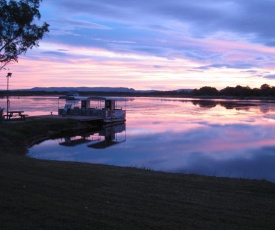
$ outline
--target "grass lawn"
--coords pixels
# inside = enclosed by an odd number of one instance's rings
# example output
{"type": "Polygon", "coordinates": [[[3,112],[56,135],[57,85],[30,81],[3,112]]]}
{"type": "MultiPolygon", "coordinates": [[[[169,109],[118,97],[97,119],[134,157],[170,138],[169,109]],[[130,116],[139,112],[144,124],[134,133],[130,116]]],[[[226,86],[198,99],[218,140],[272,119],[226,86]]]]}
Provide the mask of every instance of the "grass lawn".
{"type": "Polygon", "coordinates": [[[76,121],[55,119],[34,119],[30,118],[23,122],[10,122],[0,123],[0,229],[251,229],[275,229],[275,183],[264,181],[222,178],[158,172],[146,170],[79,163],[47,161],[32,159],[25,156],[29,144],[36,140],[46,138],[61,130],[74,127],[83,128],[76,121]]]}

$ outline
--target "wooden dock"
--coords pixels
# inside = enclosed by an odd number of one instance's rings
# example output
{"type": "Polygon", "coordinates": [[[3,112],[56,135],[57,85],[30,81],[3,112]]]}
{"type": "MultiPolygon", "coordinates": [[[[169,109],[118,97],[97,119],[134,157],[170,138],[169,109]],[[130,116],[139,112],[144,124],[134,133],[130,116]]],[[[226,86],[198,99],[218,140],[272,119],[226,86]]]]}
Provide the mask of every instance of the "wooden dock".
{"type": "MultiPolygon", "coordinates": [[[[110,125],[120,124],[125,122],[127,120],[114,120],[104,121],[102,118],[93,116],[85,116],[65,115],[67,116],[48,114],[50,115],[40,115],[28,116],[27,120],[46,119],[71,119],[79,121],[80,123],[84,123],[94,126],[92,127],[100,128],[110,125]]],[[[17,119],[12,119],[15,120],[17,119]]]]}
{"type": "Polygon", "coordinates": [[[104,123],[102,118],[90,116],[69,116],[51,115],[40,115],[36,116],[29,116],[28,119],[42,119],[40,118],[49,119],[71,119],[76,120],[82,123],[87,123],[96,126],[102,126],[103,124],[104,123]]]}

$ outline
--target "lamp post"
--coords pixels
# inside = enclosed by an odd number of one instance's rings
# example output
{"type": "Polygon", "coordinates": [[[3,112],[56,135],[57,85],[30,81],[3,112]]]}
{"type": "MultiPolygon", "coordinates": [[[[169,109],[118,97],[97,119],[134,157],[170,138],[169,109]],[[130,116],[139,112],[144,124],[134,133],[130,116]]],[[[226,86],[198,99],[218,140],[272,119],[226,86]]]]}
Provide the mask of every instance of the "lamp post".
{"type": "Polygon", "coordinates": [[[9,79],[12,75],[12,73],[8,73],[6,77],[7,77],[7,119],[8,117],[8,113],[10,104],[9,97],[9,79]]]}

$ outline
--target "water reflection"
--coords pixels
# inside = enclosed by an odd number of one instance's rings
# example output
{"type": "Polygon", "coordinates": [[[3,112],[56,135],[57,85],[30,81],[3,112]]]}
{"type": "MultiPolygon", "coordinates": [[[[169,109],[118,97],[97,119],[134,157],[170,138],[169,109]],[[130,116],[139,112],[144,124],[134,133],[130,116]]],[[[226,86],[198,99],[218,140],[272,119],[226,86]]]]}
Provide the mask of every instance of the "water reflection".
{"type": "Polygon", "coordinates": [[[99,132],[98,131],[98,135],[104,137],[104,139],[102,140],[97,141],[94,143],[89,144],[88,147],[97,149],[101,149],[109,147],[126,141],[126,125],[124,122],[123,124],[117,125],[113,125],[106,127],[99,132]],[[118,135],[118,134],[122,134],[123,135],[118,135]]]}
{"type": "MultiPolygon", "coordinates": [[[[10,110],[21,110],[31,116],[40,115],[50,115],[51,113],[55,115],[58,113],[58,97],[50,96],[11,96],[10,99],[10,110]]],[[[6,99],[4,98],[0,98],[0,107],[6,108],[6,99]]]]}
{"type": "Polygon", "coordinates": [[[235,101],[223,101],[205,100],[194,100],[191,102],[195,105],[199,105],[202,108],[207,108],[209,109],[217,106],[218,105],[219,105],[228,109],[245,110],[249,110],[250,108],[255,106],[259,106],[259,104],[248,102],[250,103],[243,101],[245,102],[235,101]]]}
{"type": "Polygon", "coordinates": [[[132,98],[127,105],[127,141],[123,141],[126,137],[126,128],[117,128],[108,130],[99,130],[83,136],[72,137],[46,141],[30,149],[29,156],[41,159],[46,159],[66,161],[77,161],[122,166],[131,166],[171,172],[179,172],[230,177],[236,177],[275,180],[275,106],[273,102],[250,101],[238,101],[214,100],[206,101],[186,99],[141,98],[132,98]],[[115,143],[118,137],[120,134],[120,144],[115,143]]]}
{"type": "Polygon", "coordinates": [[[127,124],[123,123],[121,124],[113,125],[109,125],[104,127],[100,130],[96,130],[86,133],[85,133],[80,136],[67,136],[61,139],[61,140],[58,145],[67,146],[74,146],[83,144],[90,143],[87,147],[98,149],[103,149],[126,141],[126,125],[127,124]]]}

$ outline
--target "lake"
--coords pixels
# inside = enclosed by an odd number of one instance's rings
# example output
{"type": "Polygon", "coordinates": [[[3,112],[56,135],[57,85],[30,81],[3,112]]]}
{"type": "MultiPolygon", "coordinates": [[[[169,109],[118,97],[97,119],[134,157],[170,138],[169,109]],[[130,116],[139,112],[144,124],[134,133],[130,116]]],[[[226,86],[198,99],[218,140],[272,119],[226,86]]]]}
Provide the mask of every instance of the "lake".
{"type": "MultiPolygon", "coordinates": [[[[110,127],[104,130],[98,130],[81,136],[60,138],[55,140],[49,140],[34,146],[29,151],[28,156],[33,158],[63,161],[72,161],[121,166],[127,166],[169,172],[192,173],[209,176],[263,179],[275,182],[275,104],[271,101],[206,100],[173,98],[127,98],[127,119],[126,123],[116,127],[110,127]]],[[[55,97],[11,97],[11,109],[22,110],[31,115],[57,114],[59,100],[55,97]]],[[[2,98],[0,102],[0,107],[5,107],[6,99],[2,98]]]]}

